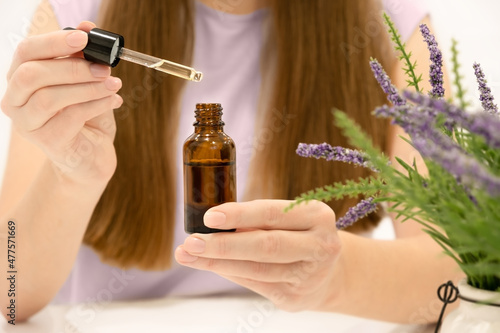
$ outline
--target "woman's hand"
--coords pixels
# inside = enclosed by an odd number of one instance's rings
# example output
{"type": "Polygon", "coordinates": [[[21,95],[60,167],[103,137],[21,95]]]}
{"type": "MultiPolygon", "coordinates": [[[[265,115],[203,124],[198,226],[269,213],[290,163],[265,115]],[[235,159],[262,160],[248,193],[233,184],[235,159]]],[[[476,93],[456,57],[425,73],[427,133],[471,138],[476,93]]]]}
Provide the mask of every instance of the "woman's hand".
{"type": "Polygon", "coordinates": [[[315,201],[300,205],[284,214],[284,209],[292,202],[279,200],[258,200],[244,203],[226,203],[211,209],[204,215],[204,224],[211,228],[226,229],[238,228],[235,233],[227,232],[208,234],[194,234],[188,237],[183,244],[177,248],[175,253],[176,259],[180,264],[198,269],[212,271],[224,277],[258,293],[269,299],[281,308],[290,311],[321,308],[321,304],[335,292],[330,286],[337,271],[336,263],[340,253],[341,245],[335,227],[335,214],[325,203],[315,201]]]}
{"type": "Polygon", "coordinates": [[[116,126],[112,110],[122,105],[122,98],[116,94],[121,87],[121,80],[110,76],[110,68],[88,62],[81,57],[81,50],[87,45],[87,34],[79,30],[89,31],[95,26],[89,22],[84,22],[78,26],[76,31],[58,31],[28,38],[20,43],[15,53],[12,64],[7,76],[8,86],[1,104],[2,109],[12,120],[14,128],[23,136],[42,149],[54,166],[56,171],[67,179],[81,183],[90,183],[94,181],[107,182],[116,169],[116,158],[113,143],[116,126]]]}

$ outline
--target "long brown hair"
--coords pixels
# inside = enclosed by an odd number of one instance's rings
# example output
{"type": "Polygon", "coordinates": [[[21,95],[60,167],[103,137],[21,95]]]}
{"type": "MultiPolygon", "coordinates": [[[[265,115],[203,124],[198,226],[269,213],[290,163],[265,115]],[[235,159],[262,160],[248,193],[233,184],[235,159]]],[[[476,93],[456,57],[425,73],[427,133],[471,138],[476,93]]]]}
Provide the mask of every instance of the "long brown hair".
{"type": "MultiPolygon", "coordinates": [[[[271,22],[267,46],[264,50],[262,65],[266,73],[274,73],[264,79],[255,148],[246,199],[261,198],[276,198],[291,199],[302,192],[332,182],[367,175],[367,170],[335,163],[296,157],[295,150],[299,142],[315,143],[328,142],[334,145],[348,146],[347,141],[333,124],[332,109],[337,108],[346,111],[373,139],[375,144],[383,149],[387,147],[388,122],[373,119],[369,112],[376,106],[385,103],[385,98],[371,75],[368,61],[370,56],[376,57],[386,68],[390,68],[393,54],[379,18],[381,9],[378,1],[356,0],[274,0],[271,4],[271,22]]],[[[170,265],[175,221],[176,185],[176,162],[177,127],[179,115],[179,97],[182,92],[183,81],[124,63],[116,68],[114,74],[124,78],[121,94],[126,102],[115,114],[118,129],[115,144],[118,161],[117,169],[96,207],[83,241],[94,248],[101,256],[102,260],[124,268],[135,267],[150,270],[164,269],[170,265]]],[[[126,1],[110,0],[102,5],[106,7],[100,26],[105,29],[120,32],[125,38],[128,47],[146,53],[158,55],[170,60],[186,64],[191,62],[194,38],[193,27],[194,8],[191,0],[126,1]]],[[[329,203],[340,217],[356,199],[329,203]]],[[[381,216],[371,215],[359,224],[357,228],[365,228],[376,223],[381,216]]]]}

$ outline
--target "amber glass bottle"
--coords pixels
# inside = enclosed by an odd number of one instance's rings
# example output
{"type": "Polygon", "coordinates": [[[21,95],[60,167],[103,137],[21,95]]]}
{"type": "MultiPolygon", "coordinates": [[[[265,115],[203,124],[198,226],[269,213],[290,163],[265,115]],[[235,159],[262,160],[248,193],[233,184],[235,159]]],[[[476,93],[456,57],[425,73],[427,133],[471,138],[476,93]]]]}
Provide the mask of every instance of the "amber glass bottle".
{"type": "Polygon", "coordinates": [[[209,233],[229,230],[223,230],[208,228],[204,225],[203,220],[204,213],[210,208],[225,202],[236,201],[236,153],[234,141],[223,131],[222,110],[221,104],[196,104],[194,132],[185,142],[183,148],[184,178],[184,206],[185,232],[190,233],[209,233]]]}

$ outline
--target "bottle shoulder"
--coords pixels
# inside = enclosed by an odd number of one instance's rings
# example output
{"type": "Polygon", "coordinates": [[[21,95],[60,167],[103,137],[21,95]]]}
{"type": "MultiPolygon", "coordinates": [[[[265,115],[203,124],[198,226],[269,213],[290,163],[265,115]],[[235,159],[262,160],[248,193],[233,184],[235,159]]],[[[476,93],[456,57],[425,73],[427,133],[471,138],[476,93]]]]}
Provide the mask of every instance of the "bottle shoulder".
{"type": "Polygon", "coordinates": [[[224,133],[219,131],[213,131],[207,132],[204,131],[200,132],[196,132],[189,136],[184,143],[183,149],[184,161],[212,159],[234,161],[236,158],[236,149],[235,144],[231,137],[224,133]]]}
{"type": "Polygon", "coordinates": [[[234,141],[230,136],[223,132],[219,131],[203,131],[201,132],[196,132],[192,134],[185,140],[185,144],[197,143],[212,144],[216,145],[220,144],[229,145],[234,145],[234,141]]]}

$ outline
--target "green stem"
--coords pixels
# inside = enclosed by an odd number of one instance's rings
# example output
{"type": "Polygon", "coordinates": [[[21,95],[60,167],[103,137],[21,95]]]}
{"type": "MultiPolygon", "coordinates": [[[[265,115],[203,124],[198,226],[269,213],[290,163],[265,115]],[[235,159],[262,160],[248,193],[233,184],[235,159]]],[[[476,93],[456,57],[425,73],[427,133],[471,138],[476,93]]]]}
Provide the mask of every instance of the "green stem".
{"type": "Polygon", "coordinates": [[[463,76],[461,76],[459,71],[460,65],[458,61],[458,56],[457,41],[454,39],[452,39],[452,46],[451,50],[452,56],[452,71],[454,75],[454,80],[453,82],[457,90],[456,93],[456,97],[459,102],[460,108],[463,109],[468,108],[469,104],[465,99],[466,90],[463,87],[462,82],[463,76]]]}
{"type": "Polygon", "coordinates": [[[395,49],[401,53],[399,59],[405,61],[407,67],[403,67],[405,74],[410,78],[407,80],[408,86],[412,86],[415,87],[416,91],[422,93],[422,88],[421,90],[418,84],[422,79],[422,74],[418,77],[416,76],[415,69],[417,65],[416,62],[412,63],[410,59],[411,57],[411,52],[407,53],[406,50],[406,44],[401,41],[401,37],[398,32],[393,22],[389,16],[384,12],[383,15],[385,22],[389,28],[388,32],[390,33],[392,41],[396,44],[395,49]]]}

